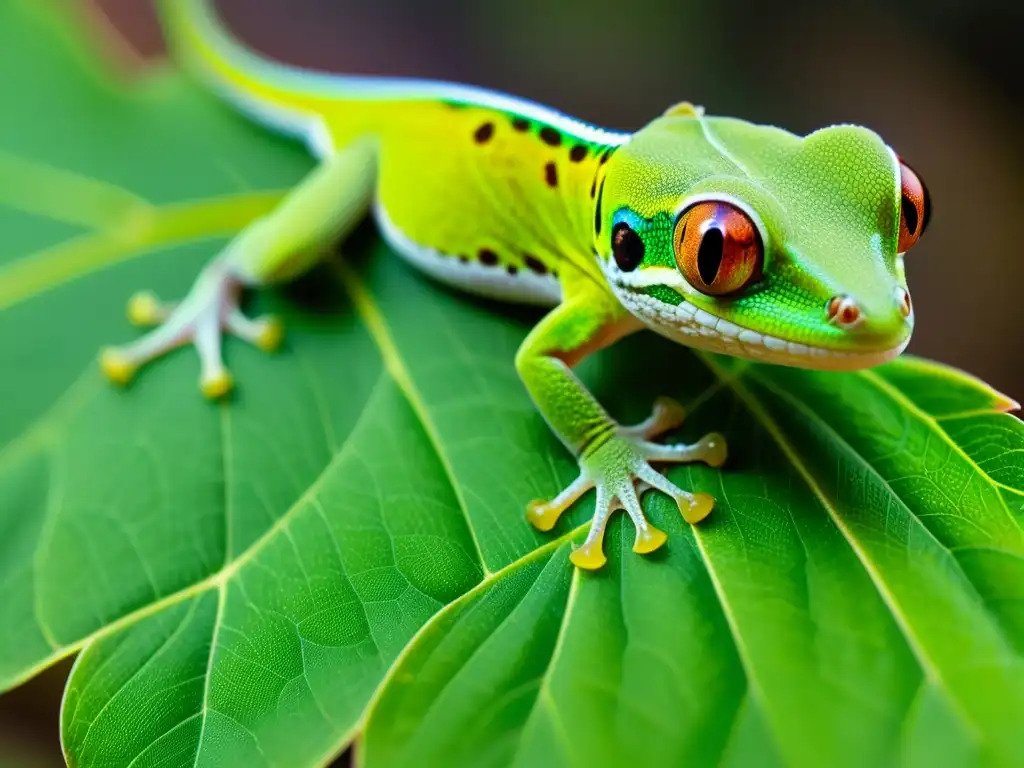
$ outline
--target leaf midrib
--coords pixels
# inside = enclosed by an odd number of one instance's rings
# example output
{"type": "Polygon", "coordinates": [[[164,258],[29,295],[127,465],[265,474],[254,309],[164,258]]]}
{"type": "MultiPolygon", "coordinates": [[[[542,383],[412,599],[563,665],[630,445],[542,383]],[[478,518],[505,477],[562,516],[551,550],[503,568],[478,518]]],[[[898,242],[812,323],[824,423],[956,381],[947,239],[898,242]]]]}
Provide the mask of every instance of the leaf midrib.
{"type": "Polygon", "coordinates": [[[492,574],[485,560],[480,540],[472,521],[465,496],[437,429],[406,365],[383,314],[370,293],[356,273],[343,260],[331,259],[330,264],[350,299],[352,304],[378,349],[387,370],[414,412],[444,470],[447,481],[455,497],[475,548],[476,557],[485,578],[492,574]]]}

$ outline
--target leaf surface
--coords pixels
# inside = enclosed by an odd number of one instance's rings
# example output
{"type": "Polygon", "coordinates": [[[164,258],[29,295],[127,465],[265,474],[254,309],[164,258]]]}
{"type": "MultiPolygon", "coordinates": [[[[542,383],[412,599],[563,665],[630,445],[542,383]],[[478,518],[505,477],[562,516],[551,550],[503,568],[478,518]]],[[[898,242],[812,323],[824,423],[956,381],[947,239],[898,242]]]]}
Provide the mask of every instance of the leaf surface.
{"type": "Polygon", "coordinates": [[[669,500],[649,493],[644,506],[670,543],[649,558],[631,554],[631,528],[617,517],[609,528],[609,566],[595,574],[574,572],[567,558],[594,504],[586,497],[550,535],[538,534],[522,518],[526,500],[553,494],[575,475],[574,464],[534,410],[512,367],[514,351],[538,315],[459,297],[414,274],[365,229],[335,258],[295,287],[256,296],[251,310],[280,312],[290,329],[285,350],[271,358],[230,340],[226,351],[240,391],[223,406],[205,403],[196,392],[197,361],[187,350],[158,361],[124,392],[102,382],[94,360],[99,346],[129,338],[123,302],[140,287],[171,297],[184,293],[201,264],[312,167],[299,148],[263,134],[169,71],[128,89],[109,79],[60,15],[28,0],[0,4],[0,189],[0,403],[0,683],[9,688],[65,655],[80,652],[65,694],[60,733],[73,765],[314,765],[358,738],[362,765],[637,765],[1024,765],[1024,591],[1024,427],[1005,411],[1009,401],[966,375],[911,357],[870,372],[839,375],[767,367],[692,353],[653,337],[634,337],[581,365],[581,374],[614,415],[627,422],[643,419],[658,394],[686,403],[691,416],[674,437],[688,441],[713,428],[727,433],[732,455],[725,471],[687,466],[670,470],[673,481],[717,496],[715,514],[695,529],[685,525],[669,500]]]}

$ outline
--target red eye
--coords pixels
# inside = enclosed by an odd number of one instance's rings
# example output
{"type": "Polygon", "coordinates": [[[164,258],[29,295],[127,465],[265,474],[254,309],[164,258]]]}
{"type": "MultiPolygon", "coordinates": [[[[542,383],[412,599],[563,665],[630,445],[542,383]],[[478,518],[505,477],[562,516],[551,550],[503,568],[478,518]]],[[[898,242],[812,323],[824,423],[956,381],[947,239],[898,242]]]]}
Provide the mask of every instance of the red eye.
{"type": "Polygon", "coordinates": [[[747,214],[735,206],[723,202],[707,201],[698,203],[685,210],[676,223],[673,239],[676,263],[682,274],[693,287],[705,294],[720,296],[738,292],[761,276],[764,257],[763,243],[757,228],[747,214]]]}
{"type": "Polygon", "coordinates": [[[901,198],[898,252],[903,253],[915,245],[929,223],[931,211],[930,198],[926,188],[920,178],[907,164],[900,160],[901,198]]]}

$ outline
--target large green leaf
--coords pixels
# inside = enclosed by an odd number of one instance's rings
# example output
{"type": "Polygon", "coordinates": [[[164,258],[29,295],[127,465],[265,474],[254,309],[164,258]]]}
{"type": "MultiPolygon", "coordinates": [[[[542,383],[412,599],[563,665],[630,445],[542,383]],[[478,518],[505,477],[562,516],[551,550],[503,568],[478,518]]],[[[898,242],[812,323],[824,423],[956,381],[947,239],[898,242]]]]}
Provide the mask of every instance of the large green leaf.
{"type": "Polygon", "coordinates": [[[573,464],[533,409],[512,368],[513,351],[537,316],[458,297],[409,272],[366,230],[333,262],[290,291],[263,294],[256,302],[287,317],[289,345],[272,359],[230,341],[227,354],[240,385],[238,396],[218,407],[198,397],[194,356],[180,352],[152,366],[125,392],[108,387],[95,368],[96,349],[127,336],[123,301],[139,287],[177,295],[226,237],[269,208],[311,165],[299,149],[263,134],[168,72],[131,89],[115,87],[56,15],[35,0],[8,0],[0,5],[0,362],[0,684],[9,688],[62,657],[81,651],[68,684],[61,726],[65,752],[75,765],[307,765],[325,761],[362,733],[357,759],[367,765],[641,765],[951,766],[1024,764],[1024,536],[1024,430],[1001,397],[974,379],[908,358],[873,372],[833,375],[771,368],[690,353],[653,337],[633,338],[584,365],[582,374],[617,417],[640,420],[657,394],[676,395],[692,412],[679,437],[721,428],[733,448],[726,471],[679,467],[671,477],[719,498],[713,517],[691,530],[663,497],[645,500],[651,518],[671,535],[667,548],[647,558],[631,554],[629,526],[616,519],[608,533],[609,565],[598,573],[574,573],[566,557],[593,504],[587,499],[548,537],[525,525],[524,503],[554,492],[575,473],[573,464]]]}

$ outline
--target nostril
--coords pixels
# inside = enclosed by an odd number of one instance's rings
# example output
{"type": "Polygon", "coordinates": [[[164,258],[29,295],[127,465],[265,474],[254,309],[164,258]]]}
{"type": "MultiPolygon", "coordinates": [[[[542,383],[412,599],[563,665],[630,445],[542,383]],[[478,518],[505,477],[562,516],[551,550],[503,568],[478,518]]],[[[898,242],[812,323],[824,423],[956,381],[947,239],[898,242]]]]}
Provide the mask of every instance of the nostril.
{"type": "Polygon", "coordinates": [[[850,328],[856,326],[862,319],[862,312],[856,302],[850,296],[838,295],[829,300],[826,310],[829,321],[843,328],[850,328]]]}
{"type": "Polygon", "coordinates": [[[896,300],[900,308],[901,313],[904,318],[909,317],[912,312],[912,306],[910,294],[905,288],[899,287],[895,290],[896,300]]]}

